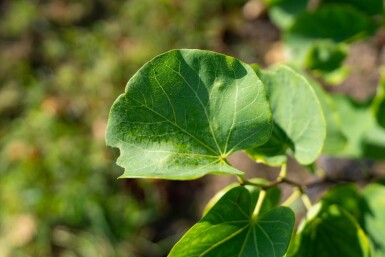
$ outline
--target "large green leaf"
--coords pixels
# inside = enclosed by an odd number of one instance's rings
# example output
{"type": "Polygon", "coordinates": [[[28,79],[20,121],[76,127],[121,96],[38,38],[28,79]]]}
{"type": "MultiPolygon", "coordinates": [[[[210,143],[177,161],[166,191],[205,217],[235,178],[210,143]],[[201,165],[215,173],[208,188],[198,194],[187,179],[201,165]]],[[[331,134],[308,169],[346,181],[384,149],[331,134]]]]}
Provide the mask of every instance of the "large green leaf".
{"type": "Polygon", "coordinates": [[[288,256],[291,257],[339,257],[343,256],[356,257],[370,257],[370,246],[367,238],[361,228],[351,215],[337,205],[325,205],[317,204],[309,211],[308,215],[302,224],[300,225],[295,242],[291,247],[288,256]]]}
{"type": "Polygon", "coordinates": [[[261,72],[261,78],[266,87],[268,93],[273,114],[274,123],[272,136],[266,144],[246,150],[248,154],[257,160],[265,162],[271,165],[280,165],[286,161],[286,155],[288,151],[292,153],[299,163],[306,165],[312,163],[319,155],[323,147],[326,133],[326,129],[324,117],[319,101],[314,91],[305,78],[288,66],[280,65],[261,72]]]}
{"type": "Polygon", "coordinates": [[[121,95],[112,106],[107,128],[106,139],[108,145],[119,148],[121,153],[117,163],[126,169],[122,177],[142,177],[176,179],[193,179],[209,173],[220,174],[241,174],[241,172],[227,164],[226,159],[232,153],[242,149],[262,144],[271,136],[271,113],[265,90],[262,83],[250,66],[234,58],[208,51],[196,50],[173,50],[155,58],[143,66],[128,82],[125,94],[121,95]]]}
{"type": "Polygon", "coordinates": [[[295,219],[293,212],[288,207],[276,207],[261,214],[253,213],[257,203],[259,193],[257,189],[252,190],[239,186],[231,190],[224,195],[197,224],[192,227],[174,247],[168,257],[190,257],[194,256],[215,257],[229,257],[233,256],[246,257],[252,256],[277,257],[282,257],[286,252],[290,241],[295,219]]]}
{"type": "Polygon", "coordinates": [[[375,257],[380,257],[385,256],[385,198],[384,199],[385,191],[385,186],[378,184],[371,184],[364,188],[363,193],[363,197],[365,200],[365,213],[363,218],[364,228],[372,242],[372,248],[375,257]]]}

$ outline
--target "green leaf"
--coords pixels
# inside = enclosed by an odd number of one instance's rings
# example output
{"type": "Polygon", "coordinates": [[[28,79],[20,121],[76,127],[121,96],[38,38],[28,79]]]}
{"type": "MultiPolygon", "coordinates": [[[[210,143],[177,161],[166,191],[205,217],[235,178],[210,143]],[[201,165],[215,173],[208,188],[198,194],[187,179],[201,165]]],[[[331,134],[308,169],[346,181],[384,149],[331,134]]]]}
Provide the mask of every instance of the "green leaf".
{"type": "Polygon", "coordinates": [[[306,9],[308,4],[308,0],[281,0],[279,1],[270,1],[267,3],[268,5],[269,16],[271,20],[276,26],[282,30],[284,30],[291,26],[295,19],[298,14],[302,12],[306,11],[306,9]]]}
{"type": "Polygon", "coordinates": [[[351,214],[356,220],[360,220],[362,213],[360,204],[361,198],[361,193],[358,188],[356,184],[350,183],[345,184],[336,186],[327,192],[322,198],[324,205],[337,205],[343,208],[351,214]]]}
{"type": "Polygon", "coordinates": [[[354,158],[366,158],[378,160],[385,160],[385,130],[377,124],[371,109],[372,107],[372,101],[360,102],[355,101],[347,96],[339,95],[333,95],[332,97],[341,118],[342,129],[343,133],[347,136],[348,142],[347,146],[343,150],[333,155],[354,158]]]}
{"type": "MultiPolygon", "coordinates": [[[[313,11],[308,11],[298,14],[290,27],[285,32],[284,37],[284,41],[287,48],[287,55],[297,64],[303,66],[305,65],[306,58],[308,58],[309,52],[313,47],[313,50],[317,41],[327,40],[335,43],[348,42],[369,36],[369,35],[373,34],[375,27],[369,17],[368,17],[363,13],[349,6],[338,4],[329,4],[320,7],[313,11]]],[[[328,62],[332,59],[340,59],[341,57],[336,58],[334,53],[329,59],[328,62]]]]}
{"type": "Polygon", "coordinates": [[[326,137],[323,149],[323,152],[329,154],[334,154],[338,153],[346,146],[347,142],[347,138],[342,131],[342,127],[340,118],[336,107],[332,99],[318,83],[314,80],[308,76],[304,75],[307,80],[312,87],[316,94],[318,98],[322,108],[325,117],[326,125],[326,137]]]}
{"type": "Polygon", "coordinates": [[[169,257],[188,257],[195,256],[216,257],[229,256],[250,257],[248,256],[280,257],[284,255],[287,250],[290,241],[295,219],[294,215],[290,209],[286,207],[276,207],[267,211],[262,214],[253,214],[258,198],[258,189],[249,190],[244,187],[240,186],[228,191],[207,214],[197,224],[192,227],[174,247],[170,252],[169,257]]]}
{"type": "Polygon", "coordinates": [[[216,174],[241,174],[243,173],[227,164],[226,159],[229,155],[239,150],[262,144],[267,141],[271,133],[271,113],[265,90],[262,83],[251,67],[234,58],[208,51],[196,50],[173,50],[155,58],[143,66],[128,82],[125,93],[118,98],[112,106],[107,127],[106,140],[108,145],[119,148],[121,154],[117,163],[126,169],[122,177],[138,177],[180,179],[193,179],[209,173],[216,174]]]}
{"type": "Polygon", "coordinates": [[[364,220],[364,228],[372,242],[372,249],[375,257],[385,256],[385,240],[384,242],[385,234],[385,197],[384,199],[385,191],[385,186],[378,184],[370,184],[364,188],[363,192],[363,196],[365,200],[365,214],[363,218],[364,220]]]}
{"type": "Polygon", "coordinates": [[[300,164],[307,165],[313,162],[319,155],[323,147],[326,133],[326,129],[324,117],[319,101],[314,91],[305,78],[288,66],[280,65],[262,72],[261,78],[266,87],[270,101],[273,114],[274,123],[272,136],[267,143],[247,150],[247,153],[254,159],[273,165],[280,165],[286,161],[288,151],[292,153],[300,164]]]}
{"type": "Polygon", "coordinates": [[[299,14],[295,21],[288,31],[288,35],[311,39],[327,39],[336,42],[341,42],[352,39],[358,36],[360,37],[367,36],[373,33],[374,26],[370,19],[367,16],[356,9],[347,5],[335,4],[329,4],[320,7],[313,11],[310,11],[299,14]]]}
{"type": "Polygon", "coordinates": [[[316,40],[312,45],[306,57],[305,64],[308,69],[318,71],[329,72],[337,69],[341,66],[347,55],[347,48],[345,44],[338,44],[333,42],[329,40],[316,40]]]}
{"type": "Polygon", "coordinates": [[[346,4],[353,6],[359,10],[364,12],[370,15],[381,14],[383,13],[384,9],[384,4],[382,0],[364,0],[366,1],[360,0],[321,0],[322,4],[331,3],[335,4],[339,3],[346,4]]]}
{"type": "MultiPolygon", "coordinates": [[[[271,187],[273,188],[269,188],[266,192],[266,195],[262,204],[261,208],[260,213],[263,213],[269,210],[278,205],[281,196],[281,192],[279,188],[277,187],[271,187]]],[[[203,212],[203,216],[205,216],[208,212],[227,192],[236,187],[240,185],[237,183],[233,183],[224,188],[216,193],[210,200],[206,205],[203,212]]],[[[251,182],[261,184],[265,186],[269,185],[271,182],[262,178],[254,178],[250,180],[251,182]]],[[[248,188],[250,192],[251,191],[249,186],[245,187],[248,188]]],[[[255,186],[250,188],[255,189],[255,186]]]]}
{"type": "Polygon", "coordinates": [[[339,257],[343,256],[356,257],[370,257],[370,246],[367,238],[358,224],[351,215],[337,205],[326,205],[318,204],[308,211],[308,215],[300,226],[294,243],[291,247],[289,251],[288,257],[339,257]]]}

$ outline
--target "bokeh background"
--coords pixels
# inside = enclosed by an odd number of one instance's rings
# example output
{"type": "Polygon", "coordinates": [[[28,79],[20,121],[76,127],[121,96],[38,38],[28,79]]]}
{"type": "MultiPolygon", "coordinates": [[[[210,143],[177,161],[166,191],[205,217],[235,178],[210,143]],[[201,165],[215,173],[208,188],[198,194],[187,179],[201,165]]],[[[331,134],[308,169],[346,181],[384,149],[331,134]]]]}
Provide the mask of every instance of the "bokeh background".
{"type": "MultiPolygon", "coordinates": [[[[194,48],[209,49],[239,57],[248,62],[263,61],[265,52],[277,38],[277,33],[265,16],[257,21],[252,17],[246,18],[243,9],[247,0],[208,1],[204,0],[187,1],[169,0],[84,0],[80,1],[62,0],[2,0],[0,4],[0,256],[121,256],[130,257],[149,256],[153,257],[164,256],[183,231],[199,217],[200,191],[206,182],[202,180],[187,182],[177,182],[134,180],[117,180],[123,170],[114,164],[119,152],[105,146],[104,135],[109,109],[116,97],[123,92],[128,79],[147,61],[158,54],[174,48],[194,48]],[[256,29],[256,22],[263,25],[263,32],[256,29]]],[[[257,4],[248,16],[259,15],[261,6],[257,4]]]]}
{"type": "MultiPolygon", "coordinates": [[[[257,63],[264,66],[283,60],[282,45],[279,32],[269,20],[261,0],[220,0],[216,1],[198,0],[191,1],[169,0],[1,0],[0,5],[0,257],[16,256],[105,257],[158,257],[165,256],[180,235],[198,219],[203,205],[215,190],[229,181],[218,182],[209,176],[195,181],[180,182],[149,180],[117,180],[123,170],[114,164],[119,151],[105,147],[104,136],[109,109],[118,95],[122,93],[128,80],[144,63],[160,53],[176,48],[191,48],[208,49],[234,56],[248,63],[257,63]]],[[[379,75],[376,68],[384,62],[385,56],[376,44],[385,37],[380,33],[372,42],[354,45],[352,57],[347,61],[360,66],[355,78],[340,89],[365,99],[365,92],[374,93],[379,75]],[[371,91],[360,86],[367,82],[372,86],[371,91]]],[[[237,165],[245,165],[243,158],[235,158],[237,165]]]]}

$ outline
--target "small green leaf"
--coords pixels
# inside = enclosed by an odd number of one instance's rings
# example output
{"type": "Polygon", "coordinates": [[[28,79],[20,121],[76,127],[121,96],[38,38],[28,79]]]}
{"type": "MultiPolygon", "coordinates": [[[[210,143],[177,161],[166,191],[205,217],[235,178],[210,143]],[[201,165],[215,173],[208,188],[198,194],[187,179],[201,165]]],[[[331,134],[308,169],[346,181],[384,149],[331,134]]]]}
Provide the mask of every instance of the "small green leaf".
{"type": "Polygon", "coordinates": [[[266,87],[270,101],[273,114],[274,123],[272,136],[267,143],[247,150],[247,153],[254,159],[273,165],[280,165],[285,162],[288,151],[292,153],[300,164],[307,165],[313,162],[319,155],[323,147],[326,131],[324,116],[318,99],[314,91],[305,78],[288,66],[280,65],[262,72],[261,78],[266,87]]]}
{"type": "Polygon", "coordinates": [[[143,66],[128,82],[125,93],[118,98],[112,106],[107,128],[106,139],[108,145],[119,148],[121,154],[117,163],[126,169],[122,177],[137,177],[179,179],[193,179],[209,173],[216,174],[241,174],[243,173],[227,164],[226,158],[236,151],[265,143],[271,135],[271,111],[265,90],[262,83],[251,67],[234,58],[208,51],[196,50],[173,50],[155,58],[143,66]]]}
{"type": "Polygon", "coordinates": [[[290,241],[295,219],[294,215],[290,209],[286,207],[276,207],[256,216],[253,215],[254,210],[258,199],[258,190],[249,190],[242,186],[239,186],[231,190],[224,195],[197,224],[192,227],[174,247],[170,252],[169,257],[187,257],[196,256],[215,257],[232,256],[247,257],[251,256],[278,257],[282,257],[286,252],[290,241]]]}
{"type": "Polygon", "coordinates": [[[363,219],[364,228],[372,242],[372,248],[375,253],[375,257],[385,256],[385,198],[384,199],[385,191],[385,186],[378,184],[370,184],[364,188],[363,193],[363,197],[365,200],[365,211],[363,219]]]}
{"type": "Polygon", "coordinates": [[[308,215],[300,226],[294,243],[289,250],[288,257],[339,257],[343,256],[356,257],[370,257],[370,246],[367,238],[362,230],[352,216],[343,209],[336,205],[324,205],[318,204],[308,211],[308,215]]]}
{"type": "Polygon", "coordinates": [[[306,57],[305,64],[308,69],[317,71],[328,72],[338,69],[341,66],[347,55],[347,48],[345,44],[339,44],[335,43],[330,40],[316,40],[312,45],[306,57]]]}

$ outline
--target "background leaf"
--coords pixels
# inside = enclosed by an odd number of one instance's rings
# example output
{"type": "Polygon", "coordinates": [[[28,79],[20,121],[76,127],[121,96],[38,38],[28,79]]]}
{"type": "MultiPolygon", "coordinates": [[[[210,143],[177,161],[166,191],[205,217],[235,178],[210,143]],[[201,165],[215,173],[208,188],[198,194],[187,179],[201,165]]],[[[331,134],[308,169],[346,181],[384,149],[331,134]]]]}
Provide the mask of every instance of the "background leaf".
{"type": "Polygon", "coordinates": [[[280,65],[262,72],[261,77],[268,93],[273,114],[274,123],[272,136],[266,144],[246,150],[248,154],[257,160],[261,160],[271,165],[279,165],[285,162],[287,151],[290,150],[299,163],[306,165],[312,163],[320,153],[324,143],[326,131],[324,116],[318,99],[314,91],[304,77],[288,66],[280,65]]]}
{"type": "Polygon", "coordinates": [[[234,58],[208,51],[196,50],[174,50],[156,57],[141,68],[127,84],[126,92],[118,98],[112,107],[107,128],[106,140],[108,145],[120,148],[121,155],[116,163],[125,168],[124,177],[145,177],[175,179],[193,179],[209,173],[222,174],[241,174],[241,172],[229,166],[225,160],[231,153],[266,142],[271,132],[271,113],[265,90],[261,82],[251,67],[234,58]]]}
{"type": "Polygon", "coordinates": [[[365,203],[365,210],[363,218],[363,223],[364,228],[368,235],[371,240],[372,249],[375,257],[385,256],[385,240],[384,242],[385,234],[385,197],[384,199],[385,191],[385,186],[378,184],[373,183],[365,187],[362,193],[365,203]]]}
{"type": "Polygon", "coordinates": [[[254,188],[249,190],[242,186],[239,186],[227,192],[207,214],[207,215],[189,230],[179,242],[175,245],[168,257],[201,256],[211,257],[228,256],[240,256],[244,257],[251,256],[283,256],[285,253],[289,244],[294,223],[294,214],[288,207],[276,207],[265,212],[255,217],[252,215],[258,199],[259,192],[254,188]]]}
{"type": "Polygon", "coordinates": [[[375,119],[372,110],[372,100],[364,102],[358,102],[346,96],[340,95],[334,95],[332,96],[334,103],[335,103],[341,118],[342,129],[343,133],[347,136],[348,142],[347,146],[341,151],[333,155],[354,158],[366,158],[378,160],[385,160],[385,129],[379,126],[375,119]]]}
{"type": "Polygon", "coordinates": [[[287,29],[294,21],[297,15],[302,12],[306,10],[308,4],[308,0],[284,0],[272,1],[264,0],[268,6],[269,16],[271,20],[276,26],[282,30],[287,29]]]}
{"type": "Polygon", "coordinates": [[[370,15],[380,14],[383,13],[384,9],[384,5],[382,0],[364,0],[366,1],[358,0],[321,0],[322,3],[338,3],[347,4],[355,7],[359,10],[364,12],[370,15]]]}
{"type": "Polygon", "coordinates": [[[364,233],[352,216],[337,205],[327,205],[317,204],[309,211],[308,216],[300,226],[295,242],[289,252],[288,257],[306,257],[310,256],[315,257],[338,257],[342,256],[357,257],[370,257],[370,248],[369,243],[364,233]]]}

